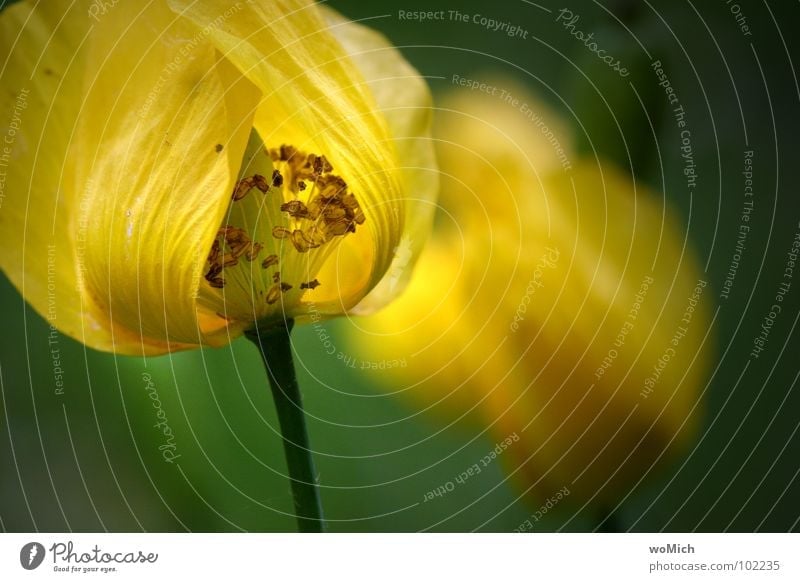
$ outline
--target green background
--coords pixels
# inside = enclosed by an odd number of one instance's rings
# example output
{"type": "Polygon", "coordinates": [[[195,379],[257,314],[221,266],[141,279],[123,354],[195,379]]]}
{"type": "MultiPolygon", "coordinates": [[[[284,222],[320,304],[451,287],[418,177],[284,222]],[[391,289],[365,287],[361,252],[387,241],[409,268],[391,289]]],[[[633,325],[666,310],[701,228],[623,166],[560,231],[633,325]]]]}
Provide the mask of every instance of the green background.
{"type": "MultiPolygon", "coordinates": [[[[740,2],[753,36],[743,36],[726,2],[539,2],[552,13],[525,2],[358,2],[354,0],[330,3],[346,15],[385,32],[429,81],[435,95],[451,88],[452,74],[468,77],[494,72],[512,75],[545,98],[574,126],[584,153],[612,159],[665,194],[681,215],[714,287],[719,290],[732,255],[741,208],[743,150],[755,150],[756,205],[747,247],[729,301],[717,303],[718,363],[705,395],[709,411],[697,446],[659,479],[635,490],[615,515],[618,529],[644,531],[797,531],[800,512],[800,410],[797,319],[800,312],[800,280],[795,281],[760,359],[747,363],[752,341],[771,304],[800,216],[798,197],[800,93],[791,62],[800,62],[796,31],[798,4],[740,2]],[[691,121],[700,186],[687,196],[675,125],[649,62],[661,59],[691,121]],[[530,31],[527,41],[467,23],[400,21],[397,10],[453,9],[515,23],[530,31]],[[554,21],[554,12],[565,6],[580,16],[579,29],[589,31],[632,71],[626,84],[554,21]]],[[[3,328],[0,345],[0,529],[6,531],[292,531],[291,500],[273,408],[258,354],[244,338],[223,349],[185,352],[147,360],[98,353],[59,335],[66,387],[56,395],[48,342],[49,328],[3,277],[0,283],[3,328]],[[163,462],[158,446],[164,442],[141,374],[150,373],[176,440],[178,463],[163,462]]],[[[532,514],[495,464],[443,497],[421,504],[424,494],[452,479],[492,449],[495,443],[476,435],[474,427],[456,424],[442,430],[437,417],[415,411],[408,403],[371,385],[371,376],[326,356],[313,330],[300,327],[293,335],[330,531],[511,531],[532,514]]],[[[536,530],[592,530],[596,516],[565,502],[538,524],[536,530]]],[[[335,321],[326,326],[336,346],[344,346],[345,321],[335,321]]]]}

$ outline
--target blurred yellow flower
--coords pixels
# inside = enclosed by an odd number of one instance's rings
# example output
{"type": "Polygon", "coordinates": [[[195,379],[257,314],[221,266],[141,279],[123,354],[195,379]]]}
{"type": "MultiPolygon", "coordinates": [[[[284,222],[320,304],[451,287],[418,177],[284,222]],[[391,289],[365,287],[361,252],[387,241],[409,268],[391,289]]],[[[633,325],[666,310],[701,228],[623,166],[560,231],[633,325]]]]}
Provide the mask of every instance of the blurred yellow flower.
{"type": "Polygon", "coordinates": [[[437,229],[418,262],[411,284],[395,303],[372,317],[357,320],[350,338],[354,357],[374,364],[373,376],[451,422],[466,414],[486,428],[493,443],[515,434],[521,438],[501,455],[521,489],[541,500],[566,489],[572,500],[593,500],[602,507],[619,499],[658,462],[685,448],[697,424],[700,394],[708,371],[709,320],[706,282],[687,243],[685,232],[671,216],[662,199],[608,164],[576,157],[563,122],[512,82],[501,80],[495,83],[519,100],[513,107],[495,97],[462,91],[442,102],[435,134],[443,180],[437,229]],[[381,366],[379,362],[400,360],[404,366],[381,366]]]}
{"type": "Polygon", "coordinates": [[[0,13],[0,44],[6,65],[0,74],[0,109],[15,112],[12,142],[4,144],[0,266],[32,306],[60,330],[96,349],[151,354],[201,345],[222,345],[252,327],[288,318],[338,314],[357,309],[361,314],[383,305],[404,287],[405,275],[397,276],[395,249],[408,240],[412,264],[431,221],[437,178],[429,131],[429,95],[424,81],[383,37],[307,0],[225,2],[218,0],[105,3],[100,11],[96,3],[59,0],[45,3],[19,2],[0,13]]]}

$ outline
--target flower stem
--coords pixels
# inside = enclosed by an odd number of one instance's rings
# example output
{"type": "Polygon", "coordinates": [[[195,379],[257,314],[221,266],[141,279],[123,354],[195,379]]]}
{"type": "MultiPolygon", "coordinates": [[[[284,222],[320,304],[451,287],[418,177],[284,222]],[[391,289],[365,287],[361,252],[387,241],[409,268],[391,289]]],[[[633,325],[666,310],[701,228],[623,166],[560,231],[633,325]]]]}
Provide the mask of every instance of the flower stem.
{"type": "Polygon", "coordinates": [[[245,335],[259,348],[268,376],[280,426],[288,469],[299,532],[322,532],[324,528],[324,520],[314,464],[310,448],[301,396],[293,363],[290,339],[293,322],[291,319],[282,324],[266,329],[249,330],[245,335]]]}

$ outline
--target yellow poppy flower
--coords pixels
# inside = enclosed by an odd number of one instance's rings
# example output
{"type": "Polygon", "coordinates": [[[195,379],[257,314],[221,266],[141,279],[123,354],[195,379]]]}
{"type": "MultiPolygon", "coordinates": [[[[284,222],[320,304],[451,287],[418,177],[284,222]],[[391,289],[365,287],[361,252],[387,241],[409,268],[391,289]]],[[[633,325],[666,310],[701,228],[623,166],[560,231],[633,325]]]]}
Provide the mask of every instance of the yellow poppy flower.
{"type": "Polygon", "coordinates": [[[257,324],[370,310],[387,303],[402,288],[407,275],[393,268],[397,248],[408,249],[413,263],[431,219],[437,179],[429,131],[429,95],[423,80],[383,37],[307,0],[222,2],[218,0],[97,3],[57,0],[45,3],[19,2],[0,13],[0,44],[5,64],[0,73],[0,111],[12,113],[6,140],[1,149],[0,266],[30,304],[61,331],[94,348],[132,354],[153,354],[200,345],[222,345],[257,324]]]}
{"type": "Polygon", "coordinates": [[[411,283],[401,298],[378,314],[358,320],[349,333],[354,359],[362,360],[386,386],[408,395],[417,405],[454,421],[466,414],[487,429],[491,441],[508,443],[499,453],[515,481],[541,502],[567,489],[573,499],[592,500],[604,506],[619,499],[658,462],[687,447],[698,417],[700,394],[708,373],[709,288],[686,241],[685,231],[661,198],[607,163],[576,157],[563,123],[546,108],[510,81],[495,82],[519,100],[517,107],[503,105],[494,97],[462,92],[443,101],[436,126],[442,181],[440,223],[419,261],[411,283]]]}

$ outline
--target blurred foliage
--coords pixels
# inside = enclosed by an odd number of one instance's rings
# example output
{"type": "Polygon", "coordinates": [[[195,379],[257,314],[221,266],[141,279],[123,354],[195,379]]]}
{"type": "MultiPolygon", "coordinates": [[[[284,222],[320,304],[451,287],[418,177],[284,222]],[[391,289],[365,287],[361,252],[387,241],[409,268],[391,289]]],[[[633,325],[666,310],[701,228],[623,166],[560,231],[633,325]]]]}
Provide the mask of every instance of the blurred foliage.
{"type": "MultiPolygon", "coordinates": [[[[386,33],[428,79],[435,93],[450,89],[452,75],[479,76],[486,70],[513,75],[571,120],[584,153],[610,159],[659,191],[679,210],[713,286],[719,289],[731,262],[741,210],[743,150],[755,150],[756,198],[750,234],[729,300],[716,299],[719,361],[706,393],[709,414],[697,447],[662,480],[633,491],[617,516],[618,528],[638,530],[798,530],[800,459],[797,320],[800,313],[800,281],[795,281],[760,359],[747,360],[752,342],[772,302],[800,216],[796,194],[800,95],[788,55],[800,55],[791,27],[799,15],[796,3],[743,4],[753,36],[743,36],[725,3],[571,1],[570,9],[580,16],[580,30],[594,31],[601,44],[631,66],[624,83],[553,20],[554,15],[522,1],[487,4],[473,0],[457,3],[459,11],[520,24],[531,34],[525,41],[460,22],[401,22],[397,10],[450,10],[455,3],[438,0],[368,3],[344,0],[331,3],[340,11],[386,33]],[[699,175],[696,191],[687,193],[674,118],[649,63],[660,58],[687,113],[699,175]]],[[[55,393],[49,325],[25,306],[19,295],[4,278],[0,290],[5,333],[0,336],[0,529],[7,531],[186,531],[293,531],[288,483],[274,415],[258,354],[244,339],[225,349],[195,351],[147,360],[96,353],[58,335],[65,384],[63,396],[55,393]],[[149,373],[175,438],[177,463],[166,463],[159,448],[165,441],[142,375],[149,373]]],[[[512,530],[531,515],[496,465],[434,502],[421,503],[426,492],[445,484],[495,446],[454,419],[449,425],[410,407],[400,394],[388,394],[372,388],[374,371],[354,369],[329,355],[315,328],[298,328],[293,336],[331,531],[512,530]]],[[[591,514],[565,504],[540,522],[538,530],[594,528],[591,514]]],[[[325,324],[331,342],[338,346],[345,320],[325,324]]]]}

